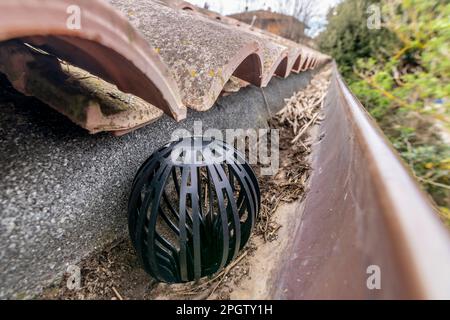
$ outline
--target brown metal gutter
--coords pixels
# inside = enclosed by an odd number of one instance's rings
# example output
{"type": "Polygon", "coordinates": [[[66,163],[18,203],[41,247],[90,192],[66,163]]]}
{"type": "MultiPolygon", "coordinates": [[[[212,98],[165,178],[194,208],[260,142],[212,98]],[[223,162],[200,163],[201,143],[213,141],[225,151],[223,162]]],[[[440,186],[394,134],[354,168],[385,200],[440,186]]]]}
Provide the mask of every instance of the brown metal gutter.
{"type": "Polygon", "coordinates": [[[450,299],[450,238],[448,232],[438,218],[429,202],[380,130],[346,86],[335,68],[325,105],[325,119],[321,125],[320,132],[322,139],[315,149],[313,156],[313,173],[310,183],[310,189],[305,199],[303,217],[292,237],[289,252],[273,283],[273,298],[294,299],[450,299]],[[372,265],[379,266],[381,273],[381,290],[367,288],[368,273],[367,268],[372,265]]]}

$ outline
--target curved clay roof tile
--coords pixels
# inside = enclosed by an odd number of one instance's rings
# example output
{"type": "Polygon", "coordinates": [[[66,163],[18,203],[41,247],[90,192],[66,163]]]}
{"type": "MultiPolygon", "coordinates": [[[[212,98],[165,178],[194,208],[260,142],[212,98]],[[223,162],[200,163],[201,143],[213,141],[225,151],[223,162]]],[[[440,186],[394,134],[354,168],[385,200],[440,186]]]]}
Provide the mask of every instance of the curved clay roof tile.
{"type": "Polygon", "coordinates": [[[169,67],[172,76],[178,84],[183,102],[187,107],[201,111],[210,109],[218,97],[229,78],[234,74],[242,79],[257,85],[261,82],[261,55],[258,42],[241,32],[210,20],[188,12],[161,5],[150,0],[111,0],[111,4],[135,21],[136,27],[140,30],[146,39],[157,51],[161,58],[169,67]]]}
{"type": "Polygon", "coordinates": [[[22,38],[36,46],[40,46],[64,59],[116,84],[123,91],[135,94],[161,109],[178,120],[186,118],[186,111],[181,102],[178,88],[167,67],[160,58],[150,46],[125,18],[103,1],[97,0],[48,0],[44,2],[37,0],[1,0],[0,5],[0,41],[22,38]],[[80,29],[69,28],[68,21],[70,17],[70,8],[80,8],[80,29]]]}

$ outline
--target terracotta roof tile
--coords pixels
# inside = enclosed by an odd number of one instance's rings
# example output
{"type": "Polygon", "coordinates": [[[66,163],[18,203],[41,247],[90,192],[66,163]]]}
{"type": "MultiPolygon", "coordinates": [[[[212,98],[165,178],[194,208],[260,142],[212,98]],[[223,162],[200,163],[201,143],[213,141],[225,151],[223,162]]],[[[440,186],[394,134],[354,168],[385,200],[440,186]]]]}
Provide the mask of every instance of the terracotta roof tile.
{"type": "MultiPolygon", "coordinates": [[[[139,29],[146,39],[157,51],[168,67],[180,90],[182,100],[185,106],[197,110],[206,110],[212,107],[229,78],[238,70],[236,76],[254,84],[259,84],[261,71],[261,61],[258,41],[252,37],[235,29],[185,11],[173,9],[159,4],[151,0],[113,0],[109,2],[135,22],[135,26],[139,29]],[[242,63],[251,64],[251,68],[247,68],[249,72],[239,72],[243,67],[239,68],[242,63]]],[[[274,50],[279,49],[275,46],[274,50]]]]}
{"type": "MultiPolygon", "coordinates": [[[[182,120],[186,115],[186,107],[201,111],[210,109],[222,92],[231,92],[240,86],[225,86],[232,76],[240,80],[235,83],[250,83],[257,86],[266,86],[274,76],[287,77],[292,72],[300,72],[317,66],[329,58],[314,50],[238,21],[178,0],[111,0],[109,4],[99,0],[48,0],[44,2],[37,0],[2,0],[0,4],[0,41],[15,39],[29,43],[114,84],[122,91],[134,94],[160,109],[177,120],[182,120]],[[81,8],[82,27],[79,31],[67,28],[67,8],[74,4],[81,8]]],[[[126,123],[122,123],[124,131],[129,129],[126,123]]],[[[136,127],[145,123],[131,123],[136,127]]]]}
{"type": "Polygon", "coordinates": [[[151,47],[123,16],[103,1],[79,0],[51,0],[43,2],[39,0],[1,0],[0,5],[0,41],[16,38],[20,38],[58,56],[115,84],[123,91],[132,93],[157,106],[178,120],[183,119],[186,115],[186,110],[183,106],[175,81],[169,77],[170,71],[151,47]],[[82,18],[82,26],[80,30],[68,29],[67,24],[67,8],[75,4],[81,8],[82,18]]]}

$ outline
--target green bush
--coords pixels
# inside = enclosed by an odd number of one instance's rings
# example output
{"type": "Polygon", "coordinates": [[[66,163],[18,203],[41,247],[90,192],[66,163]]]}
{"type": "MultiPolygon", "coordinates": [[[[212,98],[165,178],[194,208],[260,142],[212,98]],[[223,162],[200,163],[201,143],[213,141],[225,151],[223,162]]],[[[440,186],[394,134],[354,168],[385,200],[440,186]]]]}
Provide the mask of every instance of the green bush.
{"type": "Polygon", "coordinates": [[[341,72],[352,90],[375,119],[403,158],[410,166],[413,173],[438,206],[444,219],[450,226],[450,148],[448,142],[450,138],[450,46],[450,1],[404,0],[375,1],[363,0],[345,0],[330,12],[328,28],[319,38],[319,44],[322,50],[332,55],[338,63],[341,72]],[[366,23],[368,16],[366,9],[371,4],[379,4],[382,14],[382,28],[378,30],[369,30],[366,23]]]}

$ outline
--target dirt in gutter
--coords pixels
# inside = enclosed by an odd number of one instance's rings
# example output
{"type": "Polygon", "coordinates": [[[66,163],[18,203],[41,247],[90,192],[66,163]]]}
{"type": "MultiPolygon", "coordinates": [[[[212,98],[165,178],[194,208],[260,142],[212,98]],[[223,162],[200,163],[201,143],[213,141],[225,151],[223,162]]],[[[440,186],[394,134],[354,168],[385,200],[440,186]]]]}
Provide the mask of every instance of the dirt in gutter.
{"type": "Polygon", "coordinates": [[[321,120],[321,110],[326,91],[328,87],[331,69],[327,67],[315,76],[308,87],[286,100],[286,106],[270,120],[270,127],[280,129],[280,171],[274,176],[259,176],[262,198],[262,207],[254,235],[249,243],[236,260],[221,272],[213,277],[204,279],[194,283],[171,285],[157,282],[145,273],[139,263],[131,243],[128,239],[114,243],[104,250],[93,254],[79,264],[81,271],[81,288],[77,290],[68,290],[69,275],[65,275],[60,282],[46,289],[38,299],[100,299],[104,300],[141,299],[263,299],[270,298],[269,294],[271,286],[271,274],[282,260],[283,248],[289,245],[289,239],[296,225],[301,219],[297,216],[302,213],[302,199],[306,194],[309,176],[311,172],[310,157],[312,145],[320,140],[316,133],[317,125],[321,120]]]}

